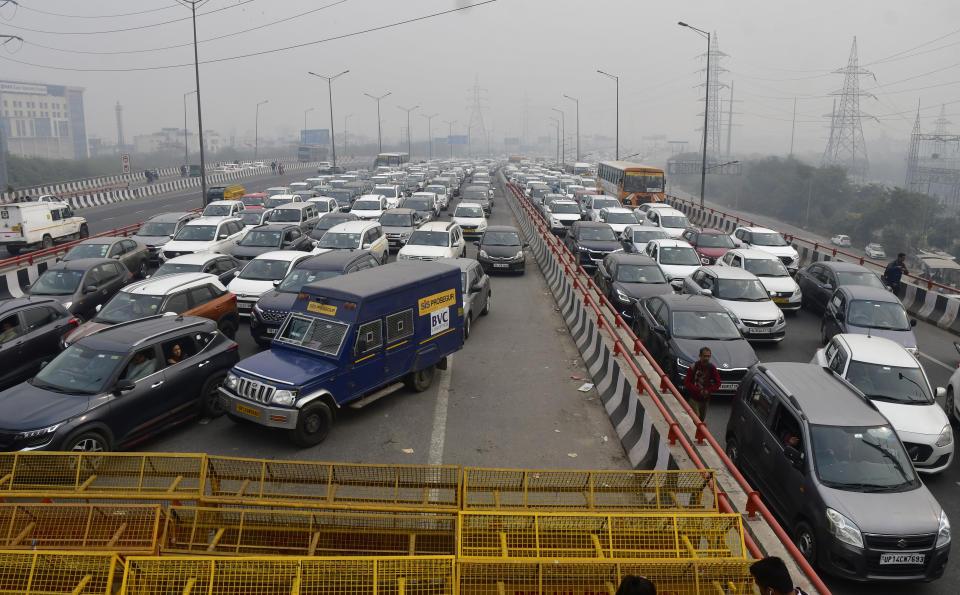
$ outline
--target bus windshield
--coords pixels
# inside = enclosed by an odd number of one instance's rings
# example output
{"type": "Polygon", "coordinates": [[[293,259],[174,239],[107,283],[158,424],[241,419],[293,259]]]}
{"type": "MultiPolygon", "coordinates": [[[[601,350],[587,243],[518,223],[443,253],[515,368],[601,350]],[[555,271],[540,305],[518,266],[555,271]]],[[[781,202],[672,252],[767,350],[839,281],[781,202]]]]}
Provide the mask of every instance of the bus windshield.
{"type": "Polygon", "coordinates": [[[642,192],[659,193],[664,191],[664,177],[662,173],[656,172],[632,172],[628,171],[624,177],[623,188],[625,192],[642,192]]]}

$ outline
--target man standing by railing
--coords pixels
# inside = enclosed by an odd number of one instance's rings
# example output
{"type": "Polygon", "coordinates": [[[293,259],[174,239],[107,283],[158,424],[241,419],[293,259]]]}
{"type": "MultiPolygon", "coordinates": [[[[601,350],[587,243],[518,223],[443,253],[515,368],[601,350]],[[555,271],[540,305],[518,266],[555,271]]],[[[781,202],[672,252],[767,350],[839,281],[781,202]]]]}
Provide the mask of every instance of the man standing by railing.
{"type": "Polygon", "coordinates": [[[901,284],[901,279],[903,274],[909,274],[907,269],[904,264],[905,258],[905,253],[898,253],[897,259],[893,261],[887,266],[883,276],[884,280],[890,286],[892,293],[897,294],[901,284]]]}
{"type": "Polygon", "coordinates": [[[712,351],[707,347],[702,347],[699,352],[699,359],[688,370],[684,380],[684,385],[686,390],[688,402],[701,421],[706,421],[707,411],[712,393],[720,388],[721,381],[717,367],[710,362],[712,351]]]}

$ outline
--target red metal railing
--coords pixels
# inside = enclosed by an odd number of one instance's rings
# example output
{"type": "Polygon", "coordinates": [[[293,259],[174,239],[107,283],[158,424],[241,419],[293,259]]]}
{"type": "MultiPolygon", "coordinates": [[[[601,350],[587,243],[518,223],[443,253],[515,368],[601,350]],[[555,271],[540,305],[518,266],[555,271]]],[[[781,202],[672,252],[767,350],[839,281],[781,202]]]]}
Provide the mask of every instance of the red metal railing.
{"type": "MultiPolygon", "coordinates": [[[[759,495],[746,480],[687,402],[610,301],[599,289],[573,254],[550,230],[522,193],[512,184],[507,185],[563,267],[565,275],[571,279],[573,288],[581,294],[584,305],[591,309],[596,317],[598,329],[605,329],[614,344],[614,356],[628,353],[621,338],[614,329],[619,327],[632,343],[633,356],[642,356],[660,378],[660,391],[671,393],[697,426],[695,438],[699,444],[708,443],[747,496],[746,510],[750,518],[759,513],[774,532],[815,588],[824,595],[830,595],[828,589],[762,501],[759,495]],[[613,315],[613,328],[601,306],[613,315]]],[[[699,470],[707,468],[699,455],[683,434],[679,424],[665,406],[659,395],[649,383],[646,375],[630,356],[619,360],[628,366],[637,379],[636,390],[649,396],[669,426],[668,442],[679,445],[699,470]]],[[[722,489],[717,485],[718,503],[722,512],[735,513],[722,489]]],[[[745,543],[752,556],[760,559],[763,555],[750,535],[745,534],[745,543]]]]}
{"type": "MultiPolygon", "coordinates": [[[[870,260],[868,258],[839,250],[832,246],[786,233],[780,233],[788,242],[804,244],[819,252],[827,252],[834,257],[841,255],[862,265],[872,265],[882,270],[886,269],[886,264],[870,260]]],[[[959,294],[960,290],[916,275],[909,274],[905,276],[915,281],[917,285],[925,286],[928,291],[936,288],[939,292],[949,294],[959,294]]],[[[704,206],[703,211],[720,217],[721,221],[732,220],[738,225],[743,222],[749,226],[766,227],[766,225],[710,207],[704,206]]],[[[668,198],[687,204],[696,209],[700,209],[699,204],[693,201],[668,194],[668,198]]]]}

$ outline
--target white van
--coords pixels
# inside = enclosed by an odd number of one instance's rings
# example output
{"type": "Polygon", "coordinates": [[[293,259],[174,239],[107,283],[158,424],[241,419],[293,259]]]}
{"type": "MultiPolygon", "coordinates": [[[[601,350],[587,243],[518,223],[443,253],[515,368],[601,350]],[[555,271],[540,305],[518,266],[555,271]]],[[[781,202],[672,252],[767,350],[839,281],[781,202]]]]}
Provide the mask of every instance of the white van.
{"type": "Polygon", "coordinates": [[[25,248],[50,248],[57,242],[61,242],[88,237],[89,233],[85,218],[74,215],[70,206],[64,202],[48,202],[31,202],[0,204],[0,244],[4,245],[11,255],[16,255],[25,248]]]}

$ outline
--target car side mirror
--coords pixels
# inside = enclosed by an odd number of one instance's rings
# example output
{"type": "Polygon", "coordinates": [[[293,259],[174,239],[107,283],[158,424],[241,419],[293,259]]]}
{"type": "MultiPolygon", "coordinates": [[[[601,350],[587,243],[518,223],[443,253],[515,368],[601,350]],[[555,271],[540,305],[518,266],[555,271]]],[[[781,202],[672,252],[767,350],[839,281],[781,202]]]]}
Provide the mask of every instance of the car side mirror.
{"type": "Polygon", "coordinates": [[[479,248],[480,246],[480,241],[476,241],[472,242],[475,247],[479,248]]]}
{"type": "Polygon", "coordinates": [[[681,279],[673,279],[669,281],[669,283],[674,289],[678,291],[682,290],[683,286],[683,280],[681,279]]]}
{"type": "Polygon", "coordinates": [[[700,289],[700,294],[706,296],[711,296],[713,295],[712,290],[704,288],[700,289]]]}
{"type": "Polygon", "coordinates": [[[232,274],[233,277],[237,277],[239,276],[241,271],[239,270],[234,270],[232,274]]]}
{"type": "Polygon", "coordinates": [[[946,388],[944,387],[937,387],[935,393],[937,398],[945,398],[947,394],[946,388]]]}
{"type": "Polygon", "coordinates": [[[826,290],[832,290],[834,289],[831,283],[825,283],[821,286],[826,290]]]}
{"type": "Polygon", "coordinates": [[[372,244],[368,242],[362,245],[362,249],[367,249],[371,248],[372,244]]]}
{"type": "MultiPolygon", "coordinates": [[[[32,287],[32,284],[26,284],[23,288],[23,289],[25,292],[29,292],[31,287],[32,287]]],[[[960,347],[958,347],[958,351],[960,351],[960,347]]],[[[956,342],[955,345],[957,345],[956,342]]]]}
{"type": "Polygon", "coordinates": [[[97,287],[94,285],[87,285],[89,286],[85,286],[83,292],[86,293],[92,293],[96,291],[97,287]]]}
{"type": "Polygon", "coordinates": [[[784,446],[784,453],[786,457],[790,462],[794,468],[803,471],[804,467],[804,463],[803,454],[796,448],[792,446],[784,446]]]}
{"type": "Polygon", "coordinates": [[[225,231],[217,236],[217,239],[220,240],[226,239],[228,236],[228,235],[225,231]]]}
{"type": "Polygon", "coordinates": [[[915,327],[917,324],[917,320],[915,319],[911,319],[910,321],[910,325],[911,327],[915,327]]]}
{"type": "Polygon", "coordinates": [[[116,384],[114,390],[114,394],[119,395],[124,392],[127,392],[135,388],[135,383],[128,379],[120,379],[116,384]]]}

